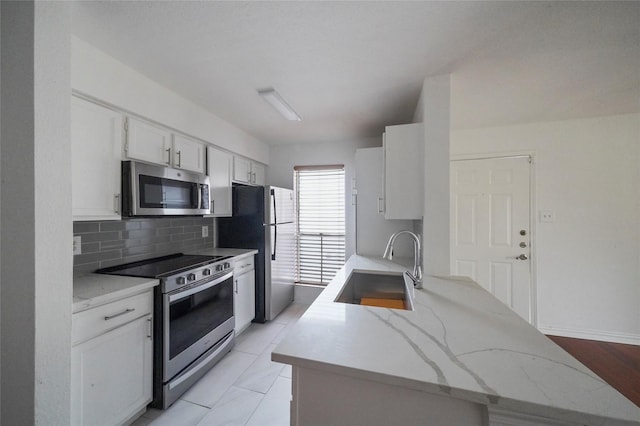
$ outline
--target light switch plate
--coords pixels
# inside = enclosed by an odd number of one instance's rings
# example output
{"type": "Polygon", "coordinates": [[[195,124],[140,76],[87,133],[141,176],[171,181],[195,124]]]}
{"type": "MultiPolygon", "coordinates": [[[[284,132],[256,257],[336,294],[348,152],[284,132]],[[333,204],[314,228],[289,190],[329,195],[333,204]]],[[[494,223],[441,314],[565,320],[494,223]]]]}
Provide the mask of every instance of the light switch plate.
{"type": "Polygon", "coordinates": [[[202,226],[202,237],[204,238],[208,237],[208,227],[206,226],[202,226]]]}
{"type": "Polygon", "coordinates": [[[78,235],[73,237],[73,255],[78,255],[82,253],[81,248],[81,244],[82,244],[81,240],[81,236],[78,235]]]}

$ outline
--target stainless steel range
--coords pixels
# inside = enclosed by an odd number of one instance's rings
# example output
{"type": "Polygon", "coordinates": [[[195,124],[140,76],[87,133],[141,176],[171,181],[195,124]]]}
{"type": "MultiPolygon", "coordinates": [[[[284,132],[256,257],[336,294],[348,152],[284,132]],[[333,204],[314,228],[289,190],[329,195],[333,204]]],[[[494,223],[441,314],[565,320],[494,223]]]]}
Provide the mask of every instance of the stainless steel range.
{"type": "Polygon", "coordinates": [[[201,377],[233,347],[235,338],[234,330],[235,322],[233,307],[233,270],[227,257],[175,254],[167,256],[102,269],[96,272],[108,274],[154,278],[160,279],[160,284],[156,289],[154,301],[154,398],[150,406],[164,410],[201,377]]]}

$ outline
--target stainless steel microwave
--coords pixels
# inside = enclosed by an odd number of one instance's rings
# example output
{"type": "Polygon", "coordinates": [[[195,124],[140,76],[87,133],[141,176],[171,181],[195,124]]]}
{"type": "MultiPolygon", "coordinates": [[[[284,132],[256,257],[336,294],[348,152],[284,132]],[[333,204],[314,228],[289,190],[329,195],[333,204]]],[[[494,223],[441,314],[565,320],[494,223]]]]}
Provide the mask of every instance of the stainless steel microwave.
{"type": "Polygon", "coordinates": [[[203,174],[156,165],[132,161],[122,161],[122,208],[124,216],[154,216],[177,215],[204,215],[210,213],[209,192],[209,177],[203,174]]]}

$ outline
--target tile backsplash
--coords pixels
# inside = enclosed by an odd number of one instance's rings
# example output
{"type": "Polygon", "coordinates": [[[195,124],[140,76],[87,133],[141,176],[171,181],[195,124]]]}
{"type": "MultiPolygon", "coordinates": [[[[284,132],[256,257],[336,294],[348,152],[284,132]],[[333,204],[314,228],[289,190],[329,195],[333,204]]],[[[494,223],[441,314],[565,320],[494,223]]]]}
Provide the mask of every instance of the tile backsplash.
{"type": "Polygon", "coordinates": [[[93,271],[100,268],[126,263],[179,252],[192,253],[206,249],[213,248],[215,243],[215,219],[198,217],[177,217],[173,218],[138,218],[119,221],[105,221],[73,222],[73,236],[81,236],[81,254],[74,255],[74,271],[93,271]],[[208,227],[208,236],[203,238],[202,233],[203,226],[208,227]]]}

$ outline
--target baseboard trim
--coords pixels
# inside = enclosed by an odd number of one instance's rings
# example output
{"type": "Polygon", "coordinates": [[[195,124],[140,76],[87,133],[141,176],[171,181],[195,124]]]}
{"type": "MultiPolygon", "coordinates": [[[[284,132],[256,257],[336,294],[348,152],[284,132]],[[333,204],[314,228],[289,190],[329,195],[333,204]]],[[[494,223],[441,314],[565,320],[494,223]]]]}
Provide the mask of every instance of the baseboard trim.
{"type": "Polygon", "coordinates": [[[561,328],[542,325],[538,325],[538,330],[544,334],[549,335],[582,339],[602,341],[616,343],[628,344],[640,346],[640,335],[627,333],[605,332],[597,330],[572,329],[566,328],[561,328]]]}
{"type": "Polygon", "coordinates": [[[301,284],[296,284],[294,288],[294,300],[299,303],[307,304],[308,305],[312,304],[319,295],[326,287],[324,286],[307,285],[301,284]]]}

